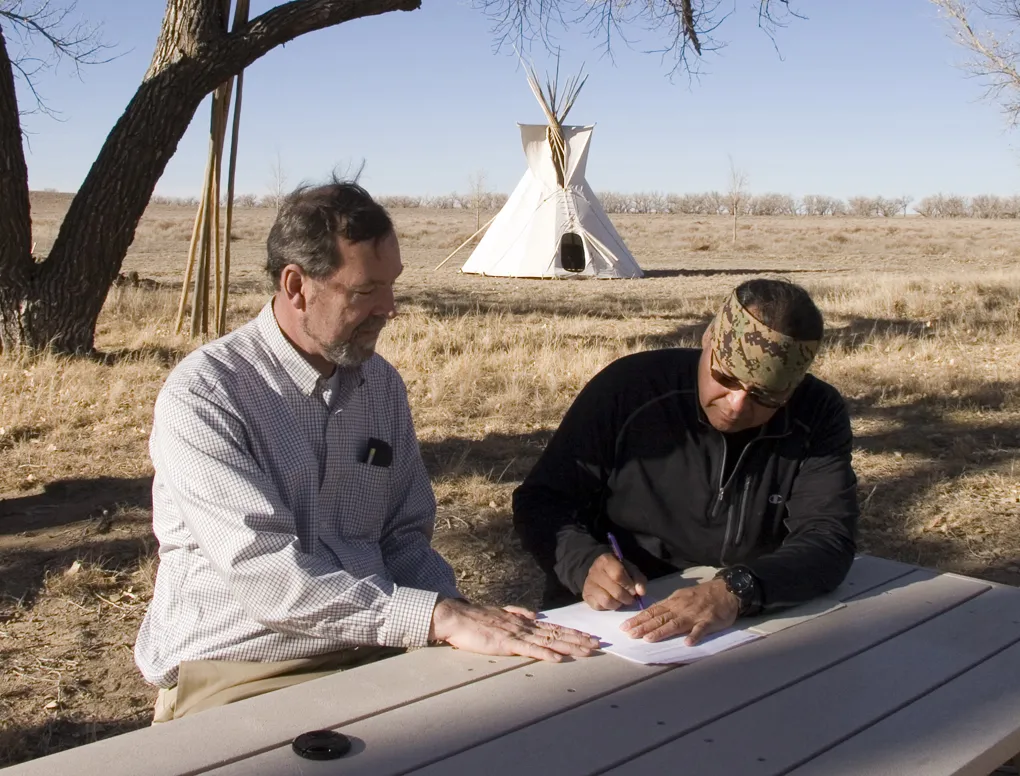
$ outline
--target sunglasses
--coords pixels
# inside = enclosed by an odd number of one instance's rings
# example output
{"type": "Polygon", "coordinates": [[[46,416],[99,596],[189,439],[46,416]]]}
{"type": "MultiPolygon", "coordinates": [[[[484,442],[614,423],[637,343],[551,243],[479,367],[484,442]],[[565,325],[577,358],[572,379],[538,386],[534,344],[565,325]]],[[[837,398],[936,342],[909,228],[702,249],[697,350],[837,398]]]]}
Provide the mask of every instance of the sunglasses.
{"type": "Polygon", "coordinates": [[[713,350],[710,356],[710,372],[712,379],[730,391],[744,391],[753,402],[766,409],[780,409],[788,400],[790,395],[784,395],[779,398],[753,386],[746,386],[734,376],[720,371],[716,364],[715,354],[713,350]]]}

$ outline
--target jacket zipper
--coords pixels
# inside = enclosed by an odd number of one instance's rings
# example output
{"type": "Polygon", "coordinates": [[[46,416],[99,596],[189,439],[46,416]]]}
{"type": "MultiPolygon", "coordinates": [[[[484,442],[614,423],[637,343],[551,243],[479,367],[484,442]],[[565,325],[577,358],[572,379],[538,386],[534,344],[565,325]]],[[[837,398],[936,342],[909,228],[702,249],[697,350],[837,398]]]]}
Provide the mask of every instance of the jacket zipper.
{"type": "Polygon", "coordinates": [[[751,479],[750,475],[745,475],[744,487],[740,503],[740,508],[738,526],[736,536],[734,542],[735,547],[741,545],[743,538],[745,529],[746,507],[751,483],[751,479]]]}
{"type": "Polygon", "coordinates": [[[722,435],[723,449],[723,453],[719,473],[719,484],[718,491],[714,505],[710,514],[710,518],[714,519],[718,514],[723,502],[726,484],[723,480],[727,455],[727,444],[725,435],[722,435]]]}
{"type": "MultiPolygon", "coordinates": [[[[745,476],[744,486],[740,504],[738,524],[736,535],[732,533],[733,507],[729,509],[720,560],[720,565],[725,565],[725,553],[730,544],[731,536],[733,540],[733,547],[739,546],[743,538],[746,521],[747,500],[750,488],[751,480],[749,476],[745,476]]],[[[738,473],[742,463],[751,445],[760,440],[773,438],[777,439],[785,437],[792,432],[786,431],[786,433],[755,437],[746,444],[740,454],[729,479],[723,484],[722,476],[725,469],[727,446],[725,435],[720,434],[723,439],[723,459],[720,474],[720,487],[716,499],[716,503],[711,513],[713,518],[717,516],[722,504],[726,488],[738,473]]]]}

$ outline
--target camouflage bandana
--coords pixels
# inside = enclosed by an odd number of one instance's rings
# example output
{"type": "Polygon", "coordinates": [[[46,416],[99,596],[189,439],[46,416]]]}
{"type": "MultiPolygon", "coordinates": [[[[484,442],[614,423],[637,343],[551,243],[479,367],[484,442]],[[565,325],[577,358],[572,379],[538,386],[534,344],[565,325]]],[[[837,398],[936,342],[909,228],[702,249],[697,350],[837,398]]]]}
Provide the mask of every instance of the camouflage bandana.
{"type": "Polygon", "coordinates": [[[743,384],[755,386],[770,394],[781,395],[795,387],[807,372],[819,348],[820,341],[799,341],[770,328],[755,318],[742,306],[733,291],[713,321],[712,349],[717,359],[743,384]]]}

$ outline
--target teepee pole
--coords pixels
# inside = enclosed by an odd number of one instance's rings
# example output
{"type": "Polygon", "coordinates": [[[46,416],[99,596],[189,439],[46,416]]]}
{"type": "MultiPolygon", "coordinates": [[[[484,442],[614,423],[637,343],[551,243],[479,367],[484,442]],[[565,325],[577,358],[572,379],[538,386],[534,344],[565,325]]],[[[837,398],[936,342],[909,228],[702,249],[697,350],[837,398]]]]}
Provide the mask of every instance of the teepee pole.
{"type": "Polygon", "coordinates": [[[204,196],[199,205],[199,209],[194,223],[188,258],[175,325],[175,331],[178,335],[181,331],[189,293],[189,289],[194,269],[205,204],[204,196]]]}
{"type": "Polygon", "coordinates": [[[447,257],[440,264],[435,267],[433,271],[437,271],[455,255],[478,235],[488,227],[498,215],[499,211],[495,215],[459,246],[447,257]]]}
{"type": "MultiPolygon", "coordinates": [[[[239,122],[240,94],[240,77],[234,118],[227,188],[228,193],[225,246],[222,242],[220,199],[222,163],[234,78],[230,77],[213,92],[210,128],[210,141],[202,195],[192,235],[187,266],[176,321],[176,332],[181,332],[190,290],[191,296],[190,334],[193,338],[209,332],[211,322],[217,335],[224,333],[226,313],[227,286],[229,279],[230,240],[236,159],[236,144],[239,122]],[[209,310],[211,292],[213,308],[209,310]]],[[[234,19],[234,30],[248,21],[250,0],[237,0],[234,19]]],[[[227,26],[232,0],[221,0],[224,30],[227,26]]]]}
{"type": "Polygon", "coordinates": [[[228,167],[227,190],[226,236],[219,298],[217,300],[217,337],[225,334],[231,251],[231,240],[237,155],[243,80],[243,72],[237,76],[237,91],[235,97],[234,111],[228,167]]]}
{"type": "Polygon", "coordinates": [[[203,190],[203,204],[202,211],[203,217],[191,310],[190,323],[190,336],[196,339],[202,332],[202,321],[207,297],[209,268],[212,213],[213,204],[212,195],[216,164],[215,141],[215,133],[211,133],[208,171],[203,190]]]}
{"type": "MultiPolygon", "coordinates": [[[[222,272],[216,303],[216,335],[221,336],[226,333],[227,302],[228,297],[231,250],[231,234],[232,230],[236,169],[244,71],[238,72],[231,132],[231,142],[228,161],[225,239],[222,272]]],[[[233,22],[233,30],[237,30],[249,20],[249,0],[237,0],[233,22]]]]}

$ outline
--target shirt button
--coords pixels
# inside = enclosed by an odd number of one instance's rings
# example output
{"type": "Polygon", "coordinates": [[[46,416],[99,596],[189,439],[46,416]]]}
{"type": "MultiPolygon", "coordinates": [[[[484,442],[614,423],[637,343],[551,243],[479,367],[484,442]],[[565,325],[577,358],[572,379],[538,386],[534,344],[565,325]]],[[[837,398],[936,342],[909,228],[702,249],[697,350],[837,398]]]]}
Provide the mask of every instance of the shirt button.
{"type": "Polygon", "coordinates": [[[402,640],[402,643],[404,647],[410,647],[412,642],[411,638],[410,637],[405,635],[402,640]]]}

